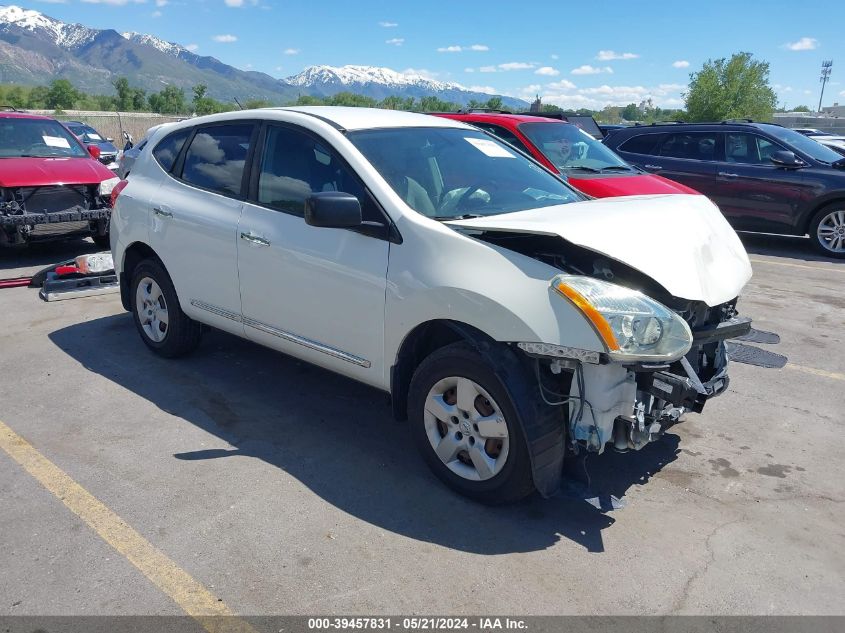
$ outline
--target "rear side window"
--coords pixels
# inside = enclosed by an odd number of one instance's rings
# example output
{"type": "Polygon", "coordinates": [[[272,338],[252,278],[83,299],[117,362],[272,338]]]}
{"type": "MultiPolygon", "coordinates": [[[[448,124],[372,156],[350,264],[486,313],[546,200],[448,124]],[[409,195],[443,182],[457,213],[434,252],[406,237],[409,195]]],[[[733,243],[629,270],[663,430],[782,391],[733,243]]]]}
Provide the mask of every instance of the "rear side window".
{"type": "Polygon", "coordinates": [[[177,131],[169,135],[159,142],[152,153],[155,159],[165,171],[170,172],[191,130],[187,129],[177,131]]]}
{"type": "Polygon", "coordinates": [[[716,132],[701,132],[699,133],[679,133],[667,135],[660,145],[657,155],[668,157],[686,159],[711,161],[715,159],[716,132]]]}
{"type": "Polygon", "coordinates": [[[487,131],[522,151],[530,156],[531,152],[515,134],[506,128],[494,124],[482,123],[476,123],[474,122],[471,124],[487,131]]]}
{"type": "Polygon", "coordinates": [[[619,151],[648,155],[654,154],[654,150],[662,134],[640,134],[632,137],[622,143],[618,148],[619,151]]]}
{"type": "Polygon", "coordinates": [[[245,164],[254,128],[253,124],[229,124],[198,129],[187,150],[182,171],[182,179],[190,184],[225,195],[240,195],[245,164]]]}

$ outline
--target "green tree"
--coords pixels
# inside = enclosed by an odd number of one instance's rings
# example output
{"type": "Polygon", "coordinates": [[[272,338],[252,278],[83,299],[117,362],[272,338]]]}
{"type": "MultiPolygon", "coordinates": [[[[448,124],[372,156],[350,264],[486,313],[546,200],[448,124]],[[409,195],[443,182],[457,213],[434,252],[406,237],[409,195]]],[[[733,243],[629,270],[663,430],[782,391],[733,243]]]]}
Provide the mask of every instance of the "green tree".
{"type": "Polygon", "coordinates": [[[3,101],[6,104],[18,109],[26,107],[26,97],[23,90],[20,86],[11,86],[5,94],[3,101]]]}
{"type": "Polygon", "coordinates": [[[27,100],[26,107],[32,109],[42,109],[47,107],[47,97],[49,90],[46,86],[35,86],[30,91],[27,100]]]}
{"type": "Polygon", "coordinates": [[[274,104],[268,100],[264,99],[247,99],[243,105],[245,109],[253,109],[270,107],[274,104]]]}
{"type": "Polygon", "coordinates": [[[115,107],[121,111],[129,111],[132,107],[132,90],[126,77],[119,77],[112,82],[117,94],[115,102],[115,107]]]}
{"type": "Polygon", "coordinates": [[[47,107],[56,110],[71,109],[80,97],[79,93],[67,79],[57,79],[52,82],[47,92],[45,101],[47,107]]]}
{"type": "Polygon", "coordinates": [[[501,97],[493,97],[488,100],[485,105],[486,108],[492,110],[500,110],[504,109],[501,97]]]}
{"type": "Polygon", "coordinates": [[[752,54],[747,52],[735,53],[728,61],[724,58],[707,61],[699,72],[691,74],[689,89],[685,96],[686,108],[690,121],[718,121],[733,118],[751,118],[764,121],[770,120],[777,104],[777,98],[769,83],[769,62],[755,60],[752,54]]]}
{"type": "Polygon", "coordinates": [[[799,105],[791,109],[794,112],[804,112],[808,113],[813,111],[807,106],[805,105],[799,105]]]}
{"type": "Polygon", "coordinates": [[[635,103],[630,103],[623,108],[620,114],[621,118],[627,121],[636,121],[640,119],[640,113],[639,109],[635,103]]]}
{"type": "Polygon", "coordinates": [[[149,97],[149,107],[154,112],[164,114],[173,114],[186,113],[188,109],[186,105],[184,92],[182,89],[172,85],[168,85],[158,93],[151,94],[149,97]]]}

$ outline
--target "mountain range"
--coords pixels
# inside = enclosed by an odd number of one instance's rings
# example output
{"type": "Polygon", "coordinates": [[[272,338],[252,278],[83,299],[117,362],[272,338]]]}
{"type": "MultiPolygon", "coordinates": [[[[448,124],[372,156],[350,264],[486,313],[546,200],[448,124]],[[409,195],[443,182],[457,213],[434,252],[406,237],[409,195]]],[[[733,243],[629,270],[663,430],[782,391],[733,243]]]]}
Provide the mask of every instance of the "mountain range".
{"type": "Polygon", "coordinates": [[[431,80],[416,74],[369,66],[312,66],[286,79],[278,79],[261,72],[240,70],[210,56],[200,56],[179,45],[148,34],[95,29],[79,24],[69,24],[35,11],[13,6],[0,6],[0,83],[43,85],[55,79],[68,79],[83,92],[95,94],[112,94],[114,78],[126,76],[131,84],[152,93],[160,91],[165,85],[174,85],[185,90],[188,95],[195,84],[208,85],[208,95],[222,101],[260,99],[281,103],[293,101],[300,95],[324,97],[347,91],[379,99],[394,95],[405,98],[431,96],[464,105],[473,100],[484,102],[494,96],[501,96],[503,105],[516,108],[528,107],[526,102],[515,98],[472,91],[457,84],[431,80]]]}

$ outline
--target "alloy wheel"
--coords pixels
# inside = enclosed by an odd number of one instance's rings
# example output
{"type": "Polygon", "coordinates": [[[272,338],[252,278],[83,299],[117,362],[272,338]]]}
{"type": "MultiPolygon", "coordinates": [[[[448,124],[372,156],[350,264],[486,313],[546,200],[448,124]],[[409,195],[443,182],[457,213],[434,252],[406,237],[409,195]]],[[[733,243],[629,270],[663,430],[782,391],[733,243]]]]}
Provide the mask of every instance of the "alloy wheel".
{"type": "Polygon", "coordinates": [[[157,282],[149,277],[144,277],[137,286],[135,302],[136,310],[142,330],[151,341],[158,343],[162,342],[167,335],[169,319],[166,301],[161,289],[157,282]]]}
{"type": "Polygon", "coordinates": [[[822,246],[827,250],[836,253],[845,253],[845,210],[834,210],[829,213],[819,222],[817,230],[817,237],[822,246]]]}

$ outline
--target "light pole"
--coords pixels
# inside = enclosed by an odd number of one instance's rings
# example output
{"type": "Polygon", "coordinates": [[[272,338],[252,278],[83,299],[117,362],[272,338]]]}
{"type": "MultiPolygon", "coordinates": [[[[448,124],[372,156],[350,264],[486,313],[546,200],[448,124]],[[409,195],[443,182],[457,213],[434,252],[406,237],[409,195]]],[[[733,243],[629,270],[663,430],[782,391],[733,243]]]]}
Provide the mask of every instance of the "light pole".
{"type": "Polygon", "coordinates": [[[820,100],[819,101],[818,112],[821,113],[822,109],[822,102],[824,91],[825,86],[830,77],[832,65],[833,64],[832,60],[822,61],[822,66],[820,78],[820,81],[822,85],[821,90],[820,100]]]}

